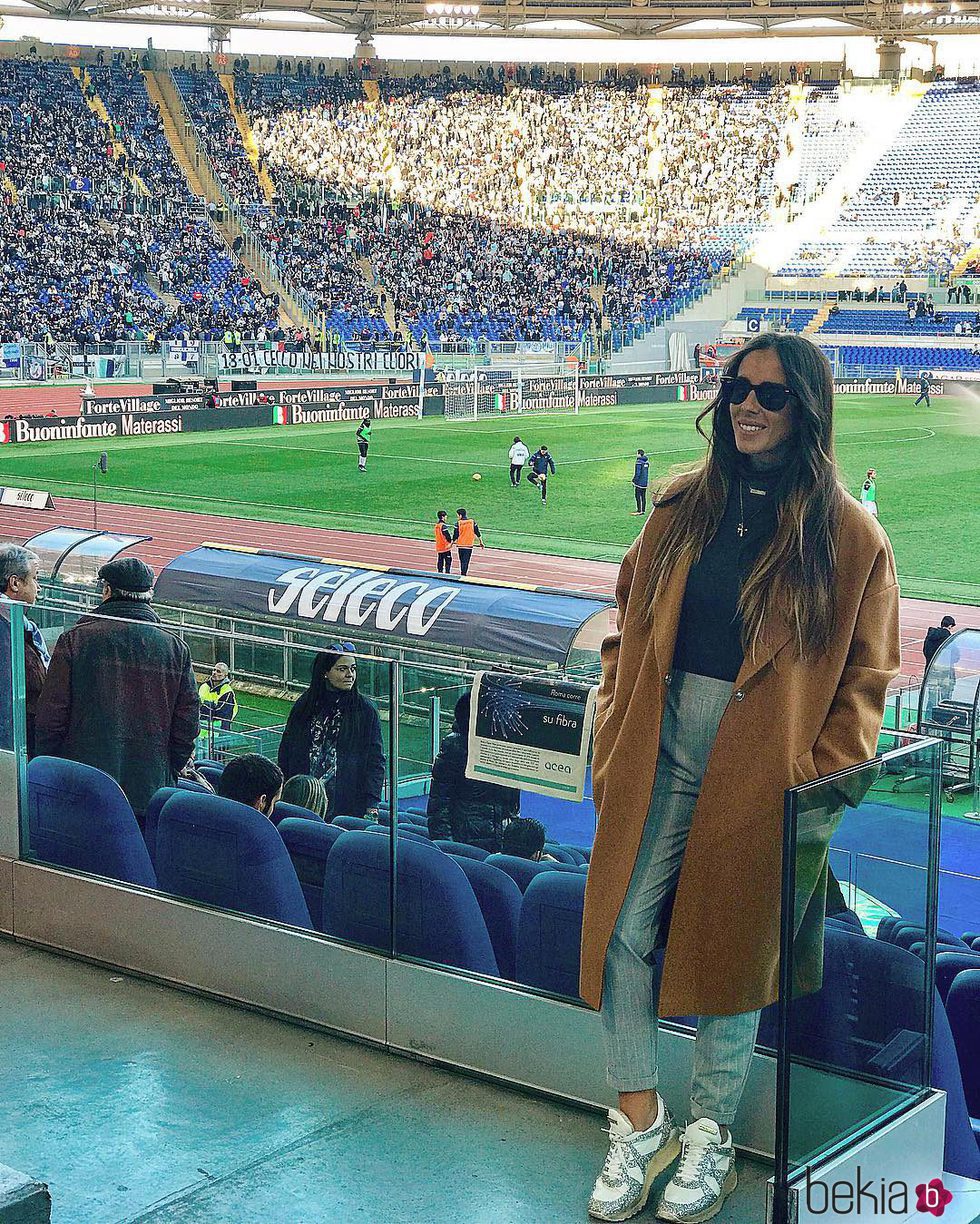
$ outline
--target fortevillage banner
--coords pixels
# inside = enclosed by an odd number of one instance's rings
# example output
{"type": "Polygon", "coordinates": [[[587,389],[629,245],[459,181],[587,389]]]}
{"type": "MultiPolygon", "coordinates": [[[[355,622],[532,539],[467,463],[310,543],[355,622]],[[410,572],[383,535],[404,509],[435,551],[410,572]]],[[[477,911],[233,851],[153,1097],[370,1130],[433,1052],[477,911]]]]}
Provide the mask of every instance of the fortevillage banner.
{"type": "Polygon", "coordinates": [[[81,412],[84,417],[96,417],[122,413],[132,413],[169,412],[204,408],[204,397],[198,392],[175,392],[151,395],[132,395],[112,397],[90,396],[83,396],[81,402],[81,412]]]}

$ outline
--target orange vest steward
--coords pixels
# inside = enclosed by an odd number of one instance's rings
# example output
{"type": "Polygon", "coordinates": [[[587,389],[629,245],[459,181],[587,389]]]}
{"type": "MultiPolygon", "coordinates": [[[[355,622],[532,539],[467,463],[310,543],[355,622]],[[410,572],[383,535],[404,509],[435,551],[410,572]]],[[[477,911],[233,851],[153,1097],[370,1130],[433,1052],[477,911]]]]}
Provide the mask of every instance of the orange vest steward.
{"type": "Polygon", "coordinates": [[[474,521],[469,519],[464,519],[457,522],[458,538],[457,543],[459,548],[473,548],[475,541],[474,521]]]}
{"type": "Polygon", "coordinates": [[[450,551],[452,546],[451,539],[447,539],[445,534],[447,530],[446,524],[439,522],[434,526],[434,533],[436,549],[437,553],[442,553],[450,551]]]}

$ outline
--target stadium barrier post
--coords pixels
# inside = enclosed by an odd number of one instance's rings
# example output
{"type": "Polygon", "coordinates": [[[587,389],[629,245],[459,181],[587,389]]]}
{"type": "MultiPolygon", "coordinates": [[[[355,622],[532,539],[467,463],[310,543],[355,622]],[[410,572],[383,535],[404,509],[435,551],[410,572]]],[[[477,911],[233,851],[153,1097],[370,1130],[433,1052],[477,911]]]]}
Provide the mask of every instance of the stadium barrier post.
{"type": "Polygon", "coordinates": [[[478,389],[479,385],[478,378],[478,371],[475,366],[472,370],[473,390],[473,418],[475,422],[478,418],[478,389]]]}

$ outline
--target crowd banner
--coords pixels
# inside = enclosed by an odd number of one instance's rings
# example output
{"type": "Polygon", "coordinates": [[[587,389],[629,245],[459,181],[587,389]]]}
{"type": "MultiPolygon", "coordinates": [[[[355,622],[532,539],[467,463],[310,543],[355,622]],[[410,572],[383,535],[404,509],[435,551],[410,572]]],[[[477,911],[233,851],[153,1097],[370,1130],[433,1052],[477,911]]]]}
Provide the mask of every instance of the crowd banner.
{"type": "Polygon", "coordinates": [[[50,493],[46,491],[9,487],[0,487],[0,505],[11,506],[33,509],[54,509],[53,499],[50,493]]]}
{"type": "Polygon", "coordinates": [[[424,365],[424,354],[417,352],[389,351],[343,351],[319,352],[288,345],[270,344],[266,346],[243,346],[236,350],[226,348],[218,354],[219,368],[222,373],[233,373],[267,371],[301,372],[329,374],[354,372],[382,376],[419,371],[424,365]]]}
{"type": "Polygon", "coordinates": [[[472,780],[496,783],[576,802],[583,800],[590,742],[598,687],[576,682],[538,677],[532,678],[482,671],[474,678],[470,712],[466,774],[472,780]]]}

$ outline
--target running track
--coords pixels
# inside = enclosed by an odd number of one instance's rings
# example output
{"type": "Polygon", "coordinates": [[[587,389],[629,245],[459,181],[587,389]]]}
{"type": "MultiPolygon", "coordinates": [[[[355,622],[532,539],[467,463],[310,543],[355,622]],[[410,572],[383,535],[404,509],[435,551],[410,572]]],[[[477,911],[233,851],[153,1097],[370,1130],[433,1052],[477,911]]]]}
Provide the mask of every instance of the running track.
{"type": "MultiPolygon", "coordinates": [[[[158,570],[176,556],[204,542],[253,547],[351,562],[427,570],[434,569],[433,548],[425,541],[118,504],[102,503],[99,508],[99,528],[105,530],[152,536],[150,540],[129,550],[158,570]]],[[[613,594],[617,567],[611,563],[492,548],[475,552],[471,573],[478,577],[608,594],[613,594]]],[[[921,643],[927,628],[948,613],[955,617],[958,627],[980,626],[980,608],[903,598],[901,612],[903,647],[902,676],[920,676],[922,668],[921,643]]],[[[60,525],[91,527],[93,506],[86,501],[58,497],[55,512],[0,507],[0,538],[22,541],[42,531],[60,525]]]]}

